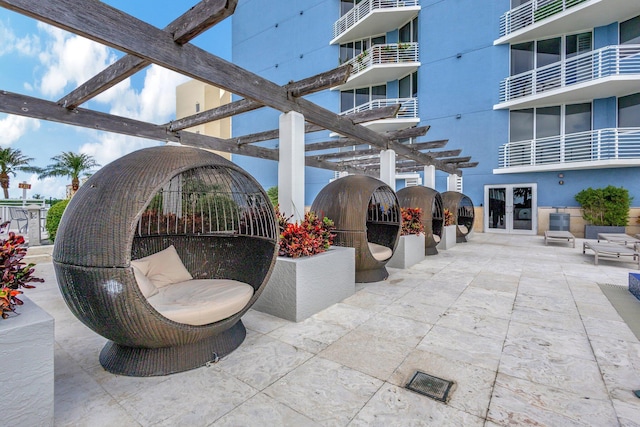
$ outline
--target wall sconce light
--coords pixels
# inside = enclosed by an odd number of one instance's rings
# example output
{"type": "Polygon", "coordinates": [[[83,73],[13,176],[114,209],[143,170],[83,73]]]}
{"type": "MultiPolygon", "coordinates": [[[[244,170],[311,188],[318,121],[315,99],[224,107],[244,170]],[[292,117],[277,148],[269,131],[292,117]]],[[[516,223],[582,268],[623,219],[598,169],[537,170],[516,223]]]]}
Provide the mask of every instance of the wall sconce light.
{"type": "Polygon", "coordinates": [[[564,178],[564,174],[563,173],[559,173],[558,176],[558,178],[564,178]]]}
{"type": "Polygon", "coordinates": [[[457,114],[456,117],[456,119],[461,119],[461,114],[457,114]]]}
{"type": "Polygon", "coordinates": [[[457,53],[456,55],[456,59],[457,57],[458,59],[462,57],[462,53],[457,53]]]}
{"type": "Polygon", "coordinates": [[[561,179],[558,183],[560,184],[558,185],[563,185],[564,183],[563,179],[562,181],[561,179]]]}

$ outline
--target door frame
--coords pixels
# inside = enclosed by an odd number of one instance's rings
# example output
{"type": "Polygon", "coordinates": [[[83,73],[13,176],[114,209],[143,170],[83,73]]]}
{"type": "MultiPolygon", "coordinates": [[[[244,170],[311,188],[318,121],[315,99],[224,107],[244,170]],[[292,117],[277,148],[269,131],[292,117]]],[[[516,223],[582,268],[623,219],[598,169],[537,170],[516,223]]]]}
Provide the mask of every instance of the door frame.
{"type": "Polygon", "coordinates": [[[537,183],[517,183],[513,184],[484,184],[483,222],[483,226],[484,232],[490,233],[513,234],[537,235],[538,227],[537,196],[537,183]],[[514,211],[513,204],[513,188],[528,187],[532,188],[531,213],[531,230],[513,229],[513,215],[514,211]],[[505,229],[489,228],[489,189],[494,189],[496,188],[504,188],[506,191],[505,210],[505,219],[506,225],[505,229]]]}

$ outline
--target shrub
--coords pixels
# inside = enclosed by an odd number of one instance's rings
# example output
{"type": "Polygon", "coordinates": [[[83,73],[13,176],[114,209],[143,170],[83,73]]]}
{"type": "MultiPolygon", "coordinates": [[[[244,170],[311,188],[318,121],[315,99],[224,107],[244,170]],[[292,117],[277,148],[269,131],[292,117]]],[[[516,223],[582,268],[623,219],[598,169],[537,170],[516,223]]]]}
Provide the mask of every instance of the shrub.
{"type": "Polygon", "coordinates": [[[417,235],[424,232],[424,226],[421,219],[422,215],[422,209],[418,208],[401,208],[402,220],[402,224],[401,235],[409,235],[413,234],[417,235]]]}
{"type": "Polygon", "coordinates": [[[444,226],[447,226],[454,225],[454,217],[452,213],[449,209],[444,209],[443,213],[444,215],[444,226]]]}
{"type": "Polygon", "coordinates": [[[629,194],[627,189],[610,185],[603,188],[594,189],[590,187],[581,191],[575,195],[575,200],[581,205],[583,212],[583,217],[589,224],[599,226],[626,226],[628,219],[629,211],[632,199],[629,194]]]}
{"type": "Polygon", "coordinates": [[[279,251],[278,256],[295,258],[317,254],[326,251],[332,245],[334,236],[331,232],[335,227],[333,221],[325,217],[321,220],[314,212],[308,212],[301,223],[289,223],[288,221],[291,217],[286,217],[276,208],[276,213],[280,230],[279,251]]]}
{"type": "Polygon", "coordinates": [[[13,232],[9,232],[7,240],[0,240],[0,267],[2,270],[2,279],[0,285],[0,314],[3,319],[7,318],[11,312],[15,312],[16,305],[22,305],[23,303],[18,296],[23,293],[19,288],[34,288],[35,286],[27,283],[36,282],[44,282],[44,279],[33,277],[34,268],[34,263],[25,264],[22,260],[28,250],[24,245],[25,241],[23,236],[17,235],[13,232]]]}
{"type": "Polygon", "coordinates": [[[276,186],[272,186],[274,187],[270,187],[267,191],[267,195],[273,206],[276,207],[278,204],[278,187],[276,186]]]}
{"type": "Polygon", "coordinates": [[[47,214],[46,225],[47,233],[48,231],[49,240],[54,241],[60,221],[62,217],[64,211],[69,203],[69,199],[65,199],[51,206],[47,214]]]}

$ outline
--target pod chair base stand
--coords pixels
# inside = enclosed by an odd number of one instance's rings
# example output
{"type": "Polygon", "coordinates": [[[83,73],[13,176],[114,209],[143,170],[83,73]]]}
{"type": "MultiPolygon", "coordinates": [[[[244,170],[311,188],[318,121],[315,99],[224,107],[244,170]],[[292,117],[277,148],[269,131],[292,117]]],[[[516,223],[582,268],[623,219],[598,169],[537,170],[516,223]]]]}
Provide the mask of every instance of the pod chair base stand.
{"type": "Polygon", "coordinates": [[[389,274],[385,266],[381,268],[370,270],[363,270],[355,272],[355,283],[368,283],[382,281],[386,280],[388,278],[389,274]]]}
{"type": "Polygon", "coordinates": [[[434,246],[432,247],[430,246],[425,248],[425,255],[436,255],[439,253],[436,247],[434,246]]]}
{"type": "Polygon", "coordinates": [[[227,355],[237,348],[244,340],[246,336],[246,330],[242,322],[238,321],[234,326],[219,333],[194,343],[178,346],[155,348],[138,348],[125,346],[109,341],[103,348],[99,357],[100,362],[104,369],[114,374],[139,377],[158,376],[166,375],[198,368],[227,355]]]}

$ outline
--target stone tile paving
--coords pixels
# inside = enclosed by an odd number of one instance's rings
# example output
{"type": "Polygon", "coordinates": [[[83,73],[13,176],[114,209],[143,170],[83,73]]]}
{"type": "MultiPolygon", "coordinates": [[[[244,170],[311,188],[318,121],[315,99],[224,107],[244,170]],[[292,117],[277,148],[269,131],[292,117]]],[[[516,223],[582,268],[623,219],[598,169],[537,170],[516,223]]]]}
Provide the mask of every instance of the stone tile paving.
{"type": "Polygon", "coordinates": [[[243,319],[249,334],[240,348],[214,365],[164,377],[136,378],[117,376],[102,370],[97,357],[106,340],[82,325],[66,307],[57,288],[51,263],[42,263],[35,268],[48,281],[25,294],[55,317],[55,426],[415,426],[640,426],[640,401],[631,391],[640,388],[640,343],[597,286],[599,282],[624,285],[635,264],[604,260],[595,267],[592,255],[582,255],[580,240],[574,248],[559,245],[545,246],[541,236],[514,236],[477,233],[469,243],[459,244],[406,270],[391,269],[388,281],[357,285],[357,294],[297,324],[251,310],[243,319]],[[446,405],[403,388],[416,369],[456,382],[446,405]]]}

